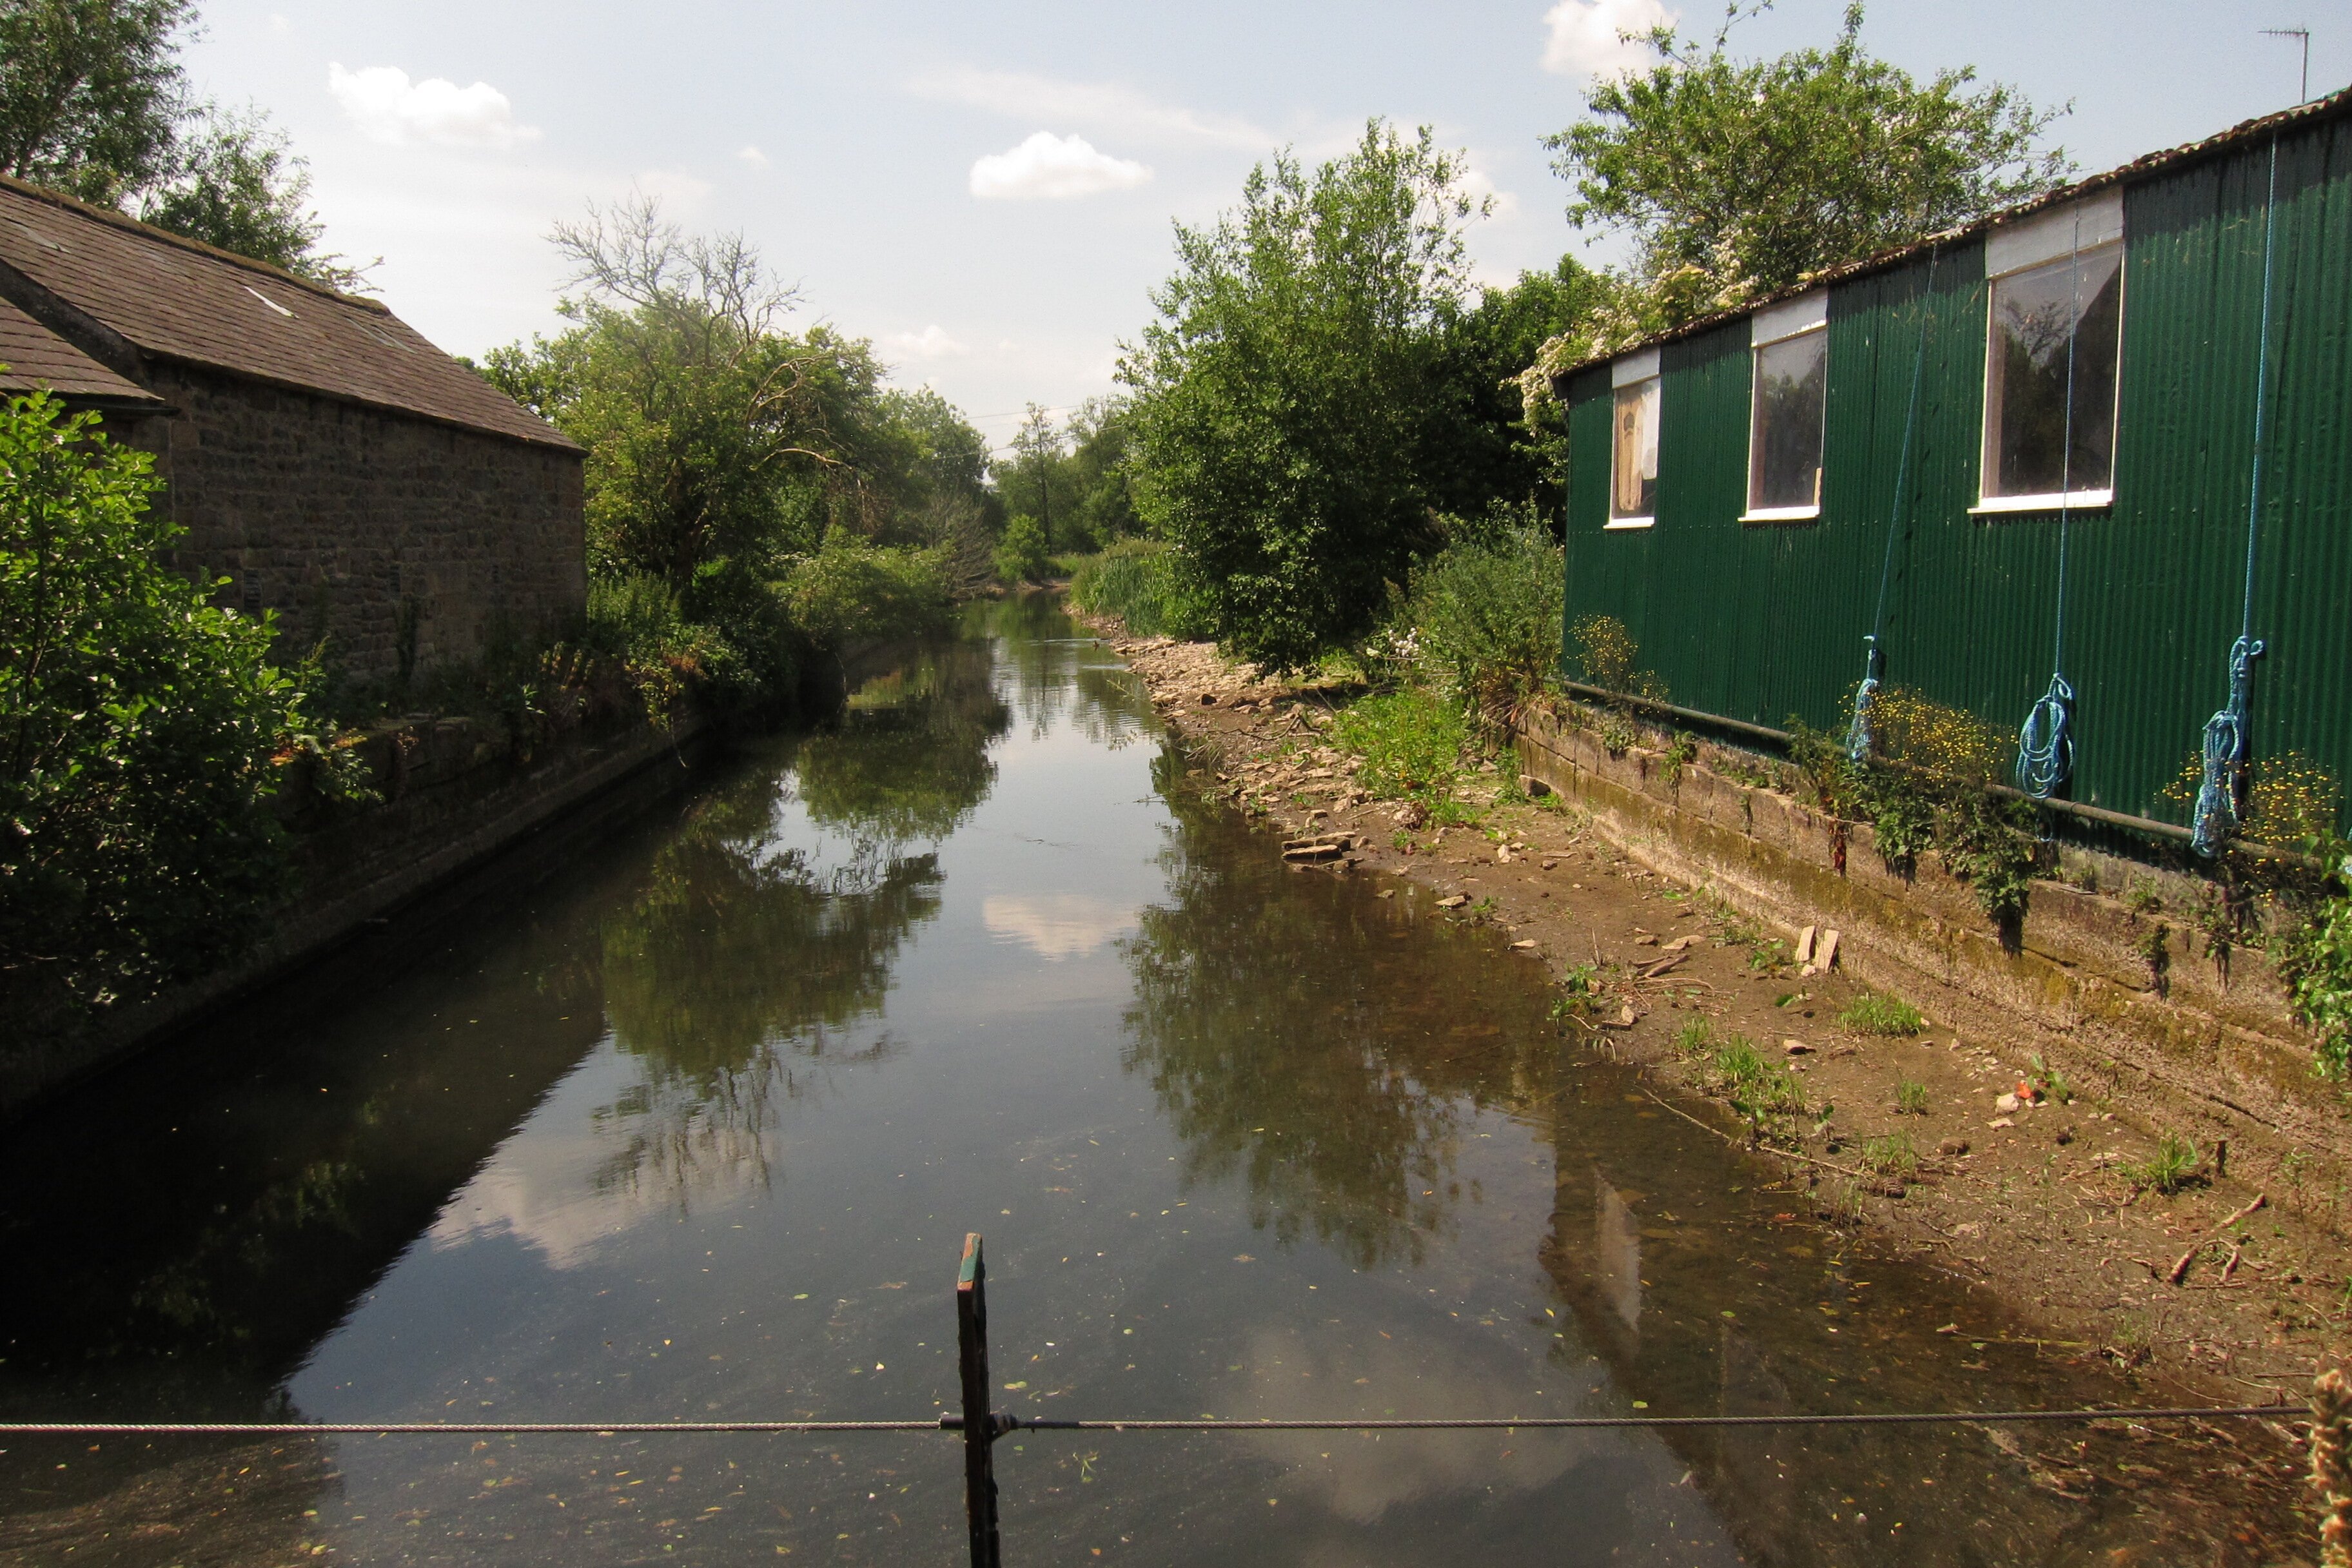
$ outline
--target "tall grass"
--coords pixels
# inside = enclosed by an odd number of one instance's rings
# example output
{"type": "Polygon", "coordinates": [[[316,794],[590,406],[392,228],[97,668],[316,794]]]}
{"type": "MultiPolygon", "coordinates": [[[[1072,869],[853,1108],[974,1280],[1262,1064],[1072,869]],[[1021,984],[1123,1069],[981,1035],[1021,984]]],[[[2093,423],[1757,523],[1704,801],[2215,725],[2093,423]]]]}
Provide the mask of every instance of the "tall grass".
{"type": "Polygon", "coordinates": [[[1118,541],[1097,554],[1074,562],[1069,597],[1074,606],[1087,613],[1116,616],[1136,635],[1194,638],[1207,636],[1205,616],[1181,584],[1178,558],[1164,544],[1142,538],[1118,541]]]}

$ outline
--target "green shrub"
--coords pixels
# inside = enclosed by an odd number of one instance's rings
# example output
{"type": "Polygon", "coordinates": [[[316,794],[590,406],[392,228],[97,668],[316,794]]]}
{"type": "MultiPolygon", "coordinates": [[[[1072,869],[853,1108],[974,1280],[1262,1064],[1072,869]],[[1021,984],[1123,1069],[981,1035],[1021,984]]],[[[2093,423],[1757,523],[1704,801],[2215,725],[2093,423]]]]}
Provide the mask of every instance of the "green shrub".
{"type": "Polygon", "coordinates": [[[829,531],[819,552],[795,564],[785,583],[785,598],[794,627],[818,647],[832,651],[857,642],[929,635],[946,629],[952,605],[942,555],[937,551],[875,547],[843,531],[829,531]]]}
{"type": "Polygon", "coordinates": [[[1205,637],[1206,626],[1196,605],[1181,585],[1179,559],[1166,546],[1155,541],[1132,539],[1118,542],[1097,554],[1076,563],[1071,580],[1070,599],[1075,607],[1090,614],[1117,616],[1135,636],[1205,637]]]}
{"type": "Polygon", "coordinates": [[[1014,586],[1045,581],[1051,565],[1045,531],[1035,518],[1024,514],[1011,519],[993,555],[996,575],[1006,584],[1014,586]]]}
{"type": "Polygon", "coordinates": [[[2344,1079],[2352,1062],[2352,896],[2337,894],[2326,898],[2309,915],[2273,942],[2273,954],[2288,984],[2290,1005],[2296,1016],[2316,1035],[2316,1069],[2323,1077],[2344,1079]]]}
{"type": "Polygon", "coordinates": [[[1916,1009],[1897,998],[1874,993],[1865,993],[1854,998],[1840,1016],[1842,1023],[1859,1033],[1892,1037],[1913,1037],[1921,1032],[1926,1023],[1916,1009]]]}
{"type": "Polygon", "coordinates": [[[1339,742],[1360,755],[1357,776],[1366,788],[1385,798],[1406,797],[1432,805],[1450,800],[1462,769],[1463,751],[1469,739],[1461,710],[1419,689],[1379,694],[1360,700],[1340,714],[1332,732],[1339,742]]]}
{"type": "Polygon", "coordinates": [[[1561,550],[1530,509],[1498,508],[1483,523],[1451,523],[1452,538],[1446,547],[1412,574],[1406,608],[1413,657],[1438,689],[1473,713],[1496,721],[1553,678],[1559,666],[1564,585],[1561,550]]]}
{"type": "Polygon", "coordinates": [[[281,835],[269,805],[279,782],[272,759],[281,736],[308,730],[294,681],[269,661],[273,626],[209,604],[212,587],[165,568],[160,555],[182,531],[148,507],[159,486],[150,457],[112,444],[94,414],[70,415],[45,394],[0,405],[0,1011],[18,1020],[139,994],[224,961],[247,942],[286,886],[281,835]]]}

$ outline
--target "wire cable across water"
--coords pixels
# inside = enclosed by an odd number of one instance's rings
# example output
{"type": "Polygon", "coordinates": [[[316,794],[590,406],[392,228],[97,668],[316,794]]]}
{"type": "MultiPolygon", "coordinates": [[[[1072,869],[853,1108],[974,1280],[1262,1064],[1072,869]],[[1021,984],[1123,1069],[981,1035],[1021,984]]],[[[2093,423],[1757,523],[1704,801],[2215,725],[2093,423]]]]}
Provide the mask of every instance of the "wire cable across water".
{"type": "MultiPolygon", "coordinates": [[[[2301,1415],[2299,1405],[2239,1406],[1884,1413],[1342,1419],[1060,1419],[998,1416],[1001,1431],[1259,1431],[1516,1430],[1801,1426],[2174,1420],[2301,1415]]],[[[963,1430],[963,1418],[950,1415],[926,1420],[885,1421],[533,1423],[522,1422],[378,1423],[0,1423],[0,1436],[362,1436],[750,1434],[831,1434],[963,1430]]]]}

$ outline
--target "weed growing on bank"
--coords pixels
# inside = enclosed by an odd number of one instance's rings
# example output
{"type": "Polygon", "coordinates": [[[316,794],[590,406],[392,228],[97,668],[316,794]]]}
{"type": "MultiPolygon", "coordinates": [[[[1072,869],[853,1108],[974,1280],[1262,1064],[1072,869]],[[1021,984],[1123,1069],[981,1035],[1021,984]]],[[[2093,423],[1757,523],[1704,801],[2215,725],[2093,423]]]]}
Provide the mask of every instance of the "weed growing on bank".
{"type": "Polygon", "coordinates": [[[1856,996],[1840,1015],[1840,1022],[1859,1033],[1875,1036],[1906,1037],[1917,1036],[1925,1026],[1924,1019],[1916,1008],[1899,999],[1880,994],[1865,992],[1856,996]]]}

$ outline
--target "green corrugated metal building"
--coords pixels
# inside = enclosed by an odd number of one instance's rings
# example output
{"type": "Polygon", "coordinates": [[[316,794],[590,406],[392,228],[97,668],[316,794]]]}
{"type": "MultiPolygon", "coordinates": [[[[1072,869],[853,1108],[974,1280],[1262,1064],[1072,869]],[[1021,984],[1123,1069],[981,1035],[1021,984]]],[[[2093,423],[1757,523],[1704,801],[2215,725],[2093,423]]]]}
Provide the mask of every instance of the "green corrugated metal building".
{"type": "Polygon", "coordinates": [[[1804,292],[1703,322],[1560,376],[1571,441],[1566,521],[1567,621],[1616,616],[1675,706],[1755,726],[1842,726],[1877,625],[1885,680],[2014,731],[2062,668],[2074,693],[2068,799],[2131,816],[2182,824],[2185,808],[2164,796],[2230,694],[2229,655],[2242,626],[2258,401],[2263,405],[2265,472],[2252,556],[2252,631],[2265,646],[2251,685],[2251,752],[2255,761],[2300,754],[2352,781],[2352,90],[2107,173],[1979,225],[1832,273],[1804,292]],[[2063,647],[2058,646],[2061,534],[2066,546],[2063,647]],[[2270,283],[2267,368],[2262,349],[2266,251],[2270,283]]]}

